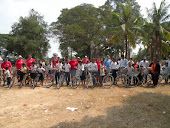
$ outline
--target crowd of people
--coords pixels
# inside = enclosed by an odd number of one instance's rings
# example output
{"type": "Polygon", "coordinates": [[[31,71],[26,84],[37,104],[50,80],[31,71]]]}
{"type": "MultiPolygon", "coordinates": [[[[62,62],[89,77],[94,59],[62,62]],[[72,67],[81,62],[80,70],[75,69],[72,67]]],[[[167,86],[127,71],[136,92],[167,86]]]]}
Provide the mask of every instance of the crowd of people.
{"type": "MultiPolygon", "coordinates": [[[[87,56],[86,56],[82,59],[79,57],[73,56],[71,60],[69,60],[67,56],[62,60],[58,56],[57,58],[57,54],[53,54],[53,59],[47,63],[45,59],[41,61],[36,62],[36,60],[31,56],[33,55],[29,55],[27,60],[25,62],[20,54],[15,64],[15,65],[17,72],[17,76],[18,82],[21,82],[24,76],[29,71],[31,79],[35,79],[38,73],[42,85],[43,85],[44,75],[45,72],[51,73],[55,72],[55,77],[56,85],[60,78],[61,72],[65,72],[65,80],[67,85],[69,85],[73,83],[73,77],[78,76],[80,76],[82,82],[82,86],[86,84],[85,78],[86,79],[87,72],[91,72],[92,75],[96,76],[96,80],[101,82],[103,78],[106,74],[111,73],[114,79],[114,83],[117,73],[118,69],[127,69],[127,74],[131,75],[134,70],[135,69],[144,68],[150,71],[150,72],[152,76],[153,84],[155,87],[158,83],[158,79],[160,72],[161,68],[162,69],[164,70],[164,74],[169,74],[170,72],[170,55],[168,60],[164,59],[161,64],[157,61],[157,57],[156,59],[155,57],[153,62],[149,64],[145,57],[139,62],[136,61],[131,58],[128,60],[123,56],[125,55],[121,55],[121,59],[117,60],[115,58],[111,58],[108,54],[104,60],[101,60],[100,56],[99,56],[95,59],[89,60],[87,56]]],[[[12,65],[7,59],[3,59],[5,60],[1,63],[1,68],[3,72],[3,75],[5,75],[7,80],[7,84],[9,85],[11,80],[11,69],[12,65]]],[[[164,82],[168,82],[167,78],[164,82]]],[[[141,77],[139,73],[139,78],[141,77]]]]}

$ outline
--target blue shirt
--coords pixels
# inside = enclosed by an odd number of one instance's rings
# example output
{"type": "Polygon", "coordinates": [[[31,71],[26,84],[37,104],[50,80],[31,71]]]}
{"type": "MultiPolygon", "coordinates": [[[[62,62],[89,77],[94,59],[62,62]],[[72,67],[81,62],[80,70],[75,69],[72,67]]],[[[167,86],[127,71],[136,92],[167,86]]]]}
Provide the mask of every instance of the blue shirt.
{"type": "Polygon", "coordinates": [[[106,60],[108,59],[104,60],[104,64],[106,67],[106,68],[110,69],[111,65],[111,61],[112,62],[110,59],[106,60]]]}

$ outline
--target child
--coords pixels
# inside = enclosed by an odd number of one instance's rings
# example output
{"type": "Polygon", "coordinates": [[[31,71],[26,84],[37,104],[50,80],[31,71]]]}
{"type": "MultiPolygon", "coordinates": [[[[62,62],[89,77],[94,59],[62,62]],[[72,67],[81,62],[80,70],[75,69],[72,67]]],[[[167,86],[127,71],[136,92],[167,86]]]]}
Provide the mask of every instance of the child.
{"type": "Polygon", "coordinates": [[[37,69],[39,76],[39,80],[41,80],[41,85],[43,86],[44,75],[43,74],[45,71],[44,67],[43,69],[41,62],[39,65],[39,68],[37,69]]]}
{"type": "Polygon", "coordinates": [[[105,66],[103,61],[101,61],[100,70],[100,79],[101,87],[103,87],[102,83],[103,79],[104,75],[105,77],[106,66],[105,66]]]}
{"type": "MultiPolygon", "coordinates": [[[[134,69],[132,66],[131,62],[128,62],[128,66],[125,67],[125,70],[127,70],[127,75],[129,77],[130,80],[133,72],[133,73],[134,69]]],[[[130,81],[129,82],[130,82],[130,81]]],[[[129,83],[130,84],[130,83],[129,83]]]]}
{"type": "Polygon", "coordinates": [[[65,77],[67,85],[68,87],[70,80],[70,74],[71,66],[68,61],[67,59],[66,62],[64,66],[65,73],[65,77]]]}
{"type": "Polygon", "coordinates": [[[82,86],[84,84],[85,86],[85,74],[84,70],[85,72],[84,65],[82,63],[82,61],[77,62],[79,63],[78,66],[76,74],[77,72],[77,76],[80,76],[82,82],[82,86]]]}
{"type": "Polygon", "coordinates": [[[23,78],[27,71],[27,69],[25,65],[25,63],[23,63],[21,68],[20,71],[21,71],[20,76],[20,82],[22,82],[23,78]]]}
{"type": "Polygon", "coordinates": [[[165,79],[165,84],[168,84],[168,75],[170,72],[170,67],[168,65],[168,61],[167,63],[166,61],[164,66],[162,66],[163,72],[162,74],[166,76],[165,79]]]}
{"type": "Polygon", "coordinates": [[[32,62],[32,66],[30,66],[31,69],[30,73],[31,71],[30,75],[33,80],[36,78],[37,72],[36,74],[37,68],[37,66],[35,62],[32,62]]]}
{"type": "Polygon", "coordinates": [[[7,85],[9,85],[11,81],[11,74],[9,70],[9,67],[4,68],[6,69],[4,73],[4,75],[8,76],[7,77],[7,85]]]}
{"type": "Polygon", "coordinates": [[[39,75],[39,80],[41,80],[41,85],[43,86],[44,77],[43,72],[44,74],[45,70],[42,65],[40,62],[39,67],[37,70],[39,75]]]}

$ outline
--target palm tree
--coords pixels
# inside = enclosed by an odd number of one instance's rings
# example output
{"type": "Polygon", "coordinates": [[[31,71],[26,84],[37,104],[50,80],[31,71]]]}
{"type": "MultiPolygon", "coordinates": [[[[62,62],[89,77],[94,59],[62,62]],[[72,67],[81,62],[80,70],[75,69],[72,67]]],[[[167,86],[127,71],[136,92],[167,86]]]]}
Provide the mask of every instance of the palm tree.
{"type": "Polygon", "coordinates": [[[153,56],[150,58],[152,59],[157,56],[159,60],[161,59],[162,55],[162,42],[163,42],[162,40],[167,38],[168,36],[168,39],[170,35],[169,31],[166,30],[162,25],[163,23],[169,19],[170,15],[169,13],[168,15],[168,10],[170,6],[170,4],[167,5],[165,1],[166,0],[163,0],[160,5],[158,9],[157,8],[155,3],[153,3],[153,8],[151,9],[147,9],[148,17],[150,21],[150,25],[152,32],[151,30],[152,36],[152,41],[151,48],[155,50],[153,51],[152,51],[153,56]]]}
{"type": "Polygon", "coordinates": [[[111,39],[109,43],[112,44],[120,43],[123,44],[125,51],[125,56],[126,58],[130,58],[130,48],[132,45],[133,49],[136,45],[138,37],[138,33],[140,29],[141,32],[142,30],[138,25],[141,19],[140,17],[136,17],[133,12],[131,7],[127,2],[125,5],[121,5],[121,12],[119,13],[114,13],[114,17],[117,21],[118,25],[117,27],[113,27],[114,34],[111,39]]]}

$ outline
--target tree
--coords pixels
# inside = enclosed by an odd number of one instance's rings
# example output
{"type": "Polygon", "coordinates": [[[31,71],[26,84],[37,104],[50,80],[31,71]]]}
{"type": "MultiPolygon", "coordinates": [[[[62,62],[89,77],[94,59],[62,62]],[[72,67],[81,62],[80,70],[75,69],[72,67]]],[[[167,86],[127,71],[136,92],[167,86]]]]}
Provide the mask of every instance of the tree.
{"type": "Polygon", "coordinates": [[[140,27],[141,21],[142,23],[142,18],[140,17],[136,17],[136,15],[132,10],[131,4],[127,2],[125,5],[120,5],[121,8],[120,13],[114,13],[114,19],[116,19],[117,25],[117,27],[113,27],[114,34],[113,35],[110,41],[110,45],[111,44],[121,43],[123,46],[124,47],[122,52],[124,53],[124,48],[125,50],[125,57],[129,59],[130,57],[130,46],[135,47],[137,43],[138,40],[139,42],[139,32],[143,31],[142,30],[140,27]]]}
{"type": "Polygon", "coordinates": [[[170,6],[170,4],[167,5],[165,1],[166,0],[163,0],[160,5],[158,9],[157,8],[155,3],[153,3],[153,8],[149,10],[150,9],[147,9],[148,15],[148,17],[150,21],[150,28],[151,28],[150,30],[152,34],[151,33],[152,37],[148,40],[151,40],[151,44],[150,45],[151,49],[155,49],[154,50],[150,52],[154,55],[151,55],[153,61],[153,57],[158,57],[158,60],[160,60],[162,56],[162,52],[163,48],[165,52],[165,50],[166,44],[163,44],[163,40],[165,41],[170,38],[170,32],[165,29],[163,25],[164,24],[165,26],[164,22],[165,22],[169,19],[170,15],[169,13],[168,15],[168,10],[170,6]],[[164,48],[161,47],[164,46],[164,48]]]}
{"type": "Polygon", "coordinates": [[[100,16],[101,10],[97,8],[96,9],[93,5],[87,4],[83,4],[70,9],[64,9],[61,11],[61,15],[58,17],[58,21],[51,24],[51,29],[54,35],[58,37],[60,44],[60,48],[62,55],[65,55],[65,53],[68,53],[68,49],[72,49],[75,52],[81,57],[85,56],[86,55],[90,56],[91,59],[97,55],[98,51],[98,49],[102,46],[101,42],[105,42],[104,38],[101,38],[103,33],[104,28],[103,24],[101,20],[101,14],[100,16]]]}
{"type": "Polygon", "coordinates": [[[42,16],[37,12],[32,9],[31,10],[28,17],[20,17],[19,22],[14,23],[12,26],[12,30],[9,35],[13,38],[8,39],[8,41],[6,47],[8,54],[10,53],[18,55],[21,55],[26,58],[30,54],[31,54],[36,58],[40,58],[44,57],[47,53],[48,49],[50,48],[49,41],[47,38],[48,31],[47,27],[47,23],[43,20],[43,16],[42,16]]]}

